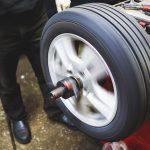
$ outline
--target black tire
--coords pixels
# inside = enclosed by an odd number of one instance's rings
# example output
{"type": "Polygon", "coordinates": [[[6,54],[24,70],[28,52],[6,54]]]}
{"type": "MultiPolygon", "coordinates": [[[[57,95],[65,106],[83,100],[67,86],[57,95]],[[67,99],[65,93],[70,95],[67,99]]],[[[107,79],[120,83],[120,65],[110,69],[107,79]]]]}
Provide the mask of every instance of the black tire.
{"type": "Polygon", "coordinates": [[[58,104],[62,110],[72,121],[78,128],[87,134],[98,139],[114,141],[125,137],[134,132],[140,125],[143,121],[146,114],[150,91],[150,43],[145,31],[141,29],[134,19],[126,15],[110,5],[104,4],[92,3],[94,4],[88,4],[75,7],[77,8],[72,8],[65,11],[56,15],[49,20],[46,25],[43,32],[41,42],[41,61],[44,74],[47,83],[51,83],[51,79],[48,66],[48,53],[49,47],[53,39],[58,35],[65,33],[72,33],[81,37],[85,39],[96,48],[98,52],[102,55],[107,64],[110,68],[116,83],[118,92],[118,105],[117,112],[114,118],[111,123],[106,126],[100,127],[95,127],[84,123],[74,116],[65,106],[62,101],[58,103],[58,104]]]}

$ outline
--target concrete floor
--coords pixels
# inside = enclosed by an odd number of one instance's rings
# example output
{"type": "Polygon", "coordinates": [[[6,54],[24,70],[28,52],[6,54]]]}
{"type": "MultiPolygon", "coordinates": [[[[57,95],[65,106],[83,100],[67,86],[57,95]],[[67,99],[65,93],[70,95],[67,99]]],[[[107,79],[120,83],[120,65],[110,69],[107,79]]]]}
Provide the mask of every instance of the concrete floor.
{"type": "MultiPolygon", "coordinates": [[[[68,129],[68,128],[61,124],[48,120],[48,119],[42,108],[43,106],[43,100],[33,72],[29,64],[25,58],[22,58],[19,64],[18,71],[18,81],[20,82],[21,86],[22,94],[26,107],[27,113],[28,111],[29,123],[31,128],[32,136],[32,142],[26,145],[22,145],[16,142],[17,146],[17,150],[100,150],[101,148],[100,144],[93,139],[78,131],[73,131],[68,129]]],[[[4,113],[0,104],[0,150],[12,150],[12,146],[4,113]]]]}

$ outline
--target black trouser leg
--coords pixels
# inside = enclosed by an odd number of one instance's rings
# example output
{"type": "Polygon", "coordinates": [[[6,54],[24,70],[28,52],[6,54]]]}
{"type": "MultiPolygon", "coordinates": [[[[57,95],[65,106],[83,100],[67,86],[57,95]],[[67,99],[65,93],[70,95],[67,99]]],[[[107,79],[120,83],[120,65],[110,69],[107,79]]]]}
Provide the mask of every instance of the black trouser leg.
{"type": "Polygon", "coordinates": [[[55,5],[55,0],[44,0],[46,9],[47,11],[48,17],[50,18],[55,14],[57,13],[56,4],[55,5]]]}
{"type": "Polygon", "coordinates": [[[55,115],[60,114],[58,113],[62,113],[61,112],[57,105],[49,100],[49,93],[53,87],[53,86],[50,82],[49,85],[46,84],[43,74],[40,61],[39,47],[36,47],[36,46],[29,51],[29,53],[27,53],[27,56],[31,64],[37,78],[39,85],[40,88],[44,99],[44,109],[49,116],[50,117],[55,117],[55,115]]]}
{"type": "Polygon", "coordinates": [[[20,54],[20,35],[19,37],[17,26],[8,21],[5,21],[1,20],[0,25],[0,96],[2,103],[4,109],[9,118],[15,120],[20,120],[26,117],[26,113],[25,110],[21,96],[20,88],[18,84],[17,83],[16,76],[16,72],[19,58],[20,54]]]}
{"type": "MultiPolygon", "coordinates": [[[[25,110],[21,96],[20,88],[16,81],[16,72],[19,56],[18,56],[14,54],[9,54],[4,60],[0,61],[0,91],[1,99],[4,110],[8,116],[11,120],[20,120],[25,118],[26,117],[26,113],[25,110]]],[[[1,57],[1,53],[0,55],[1,57]]]]}
{"type": "Polygon", "coordinates": [[[61,113],[61,112],[57,105],[52,102],[49,101],[49,93],[53,87],[52,83],[49,83],[49,85],[47,85],[44,78],[40,61],[40,39],[43,28],[47,20],[47,15],[45,14],[39,18],[37,24],[36,22],[36,26],[32,26],[32,27],[30,30],[32,33],[29,34],[34,36],[28,36],[28,38],[25,38],[29,40],[28,42],[27,40],[29,47],[29,49],[25,52],[31,64],[36,76],[38,80],[39,85],[43,96],[44,98],[44,109],[50,117],[54,117],[59,114],[61,113]],[[32,30],[32,28],[34,28],[34,30],[32,30]]]}

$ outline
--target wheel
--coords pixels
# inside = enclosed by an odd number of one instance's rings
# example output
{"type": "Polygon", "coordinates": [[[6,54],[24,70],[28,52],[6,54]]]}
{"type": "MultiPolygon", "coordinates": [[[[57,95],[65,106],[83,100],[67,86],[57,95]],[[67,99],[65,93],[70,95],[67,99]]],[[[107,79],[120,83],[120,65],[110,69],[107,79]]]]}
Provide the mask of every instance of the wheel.
{"type": "Polygon", "coordinates": [[[114,140],[118,140],[127,136],[136,130],[144,120],[148,105],[150,86],[150,46],[147,35],[144,30],[142,30],[133,18],[131,18],[110,5],[93,3],[94,4],[87,4],[75,7],[61,13],[57,14],[48,21],[44,29],[41,40],[41,60],[43,71],[46,81],[50,86],[52,82],[55,85],[58,81],[72,75],[80,78],[83,83],[83,89],[81,98],[78,101],[73,97],[68,100],[61,99],[58,104],[62,110],[80,130],[93,137],[98,139],[111,141],[114,140]]]}

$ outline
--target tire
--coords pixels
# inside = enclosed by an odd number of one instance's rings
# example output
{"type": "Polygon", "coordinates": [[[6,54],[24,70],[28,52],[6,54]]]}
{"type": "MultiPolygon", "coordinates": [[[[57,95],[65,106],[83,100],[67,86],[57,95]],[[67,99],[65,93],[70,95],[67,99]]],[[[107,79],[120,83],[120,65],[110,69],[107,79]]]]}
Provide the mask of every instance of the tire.
{"type": "Polygon", "coordinates": [[[47,83],[51,86],[52,80],[52,72],[50,67],[48,63],[49,59],[48,58],[49,52],[52,53],[50,48],[54,40],[60,35],[65,35],[65,33],[78,36],[85,40],[92,45],[97,52],[97,55],[100,55],[104,60],[109,68],[114,80],[117,91],[117,108],[115,114],[109,123],[102,125],[92,125],[89,123],[84,121],[75,115],[71,111],[65,104],[63,100],[58,102],[59,106],[62,110],[68,117],[80,130],[93,137],[102,140],[107,140],[112,141],[121,139],[126,137],[135,131],[141,124],[144,121],[148,107],[148,103],[150,92],[150,43],[146,33],[136,22],[134,19],[126,15],[110,5],[104,4],[92,3],[94,4],[87,4],[75,7],[61,13],[57,14],[48,21],[43,31],[41,42],[41,61],[44,75],[47,83]]]}

